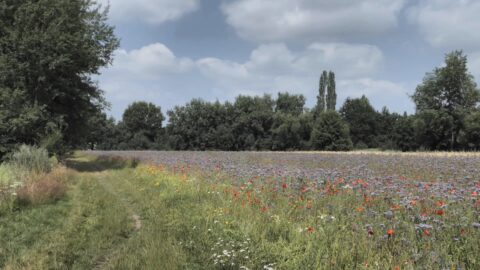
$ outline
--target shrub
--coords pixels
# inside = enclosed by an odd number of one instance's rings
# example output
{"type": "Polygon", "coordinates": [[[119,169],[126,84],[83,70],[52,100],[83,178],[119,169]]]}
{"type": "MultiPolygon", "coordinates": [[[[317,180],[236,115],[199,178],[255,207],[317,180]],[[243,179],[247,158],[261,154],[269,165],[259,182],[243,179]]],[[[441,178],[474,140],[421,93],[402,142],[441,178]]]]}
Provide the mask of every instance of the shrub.
{"type": "Polygon", "coordinates": [[[345,151],[350,150],[353,148],[348,126],[337,112],[333,111],[328,111],[323,113],[319,116],[314,124],[313,129],[311,135],[311,141],[312,147],[316,150],[339,151],[345,151]]]}
{"type": "Polygon", "coordinates": [[[8,185],[13,179],[14,177],[13,171],[11,167],[12,166],[10,166],[6,164],[0,164],[0,189],[4,186],[8,185]]]}
{"type": "Polygon", "coordinates": [[[67,189],[66,180],[69,176],[68,169],[60,167],[48,174],[36,175],[32,176],[25,182],[23,186],[17,189],[16,193],[18,202],[23,205],[27,205],[29,204],[36,205],[54,202],[60,200],[65,196],[67,189]]]}
{"type": "Polygon", "coordinates": [[[15,195],[13,192],[16,187],[20,186],[20,183],[16,181],[16,173],[13,167],[8,164],[4,163],[0,165],[0,216],[4,212],[11,210],[14,206],[15,199],[15,195]]]}
{"type": "Polygon", "coordinates": [[[32,146],[22,145],[12,156],[11,163],[15,166],[22,170],[39,174],[40,173],[46,173],[50,172],[52,168],[52,164],[49,158],[48,153],[45,149],[32,146]]]}

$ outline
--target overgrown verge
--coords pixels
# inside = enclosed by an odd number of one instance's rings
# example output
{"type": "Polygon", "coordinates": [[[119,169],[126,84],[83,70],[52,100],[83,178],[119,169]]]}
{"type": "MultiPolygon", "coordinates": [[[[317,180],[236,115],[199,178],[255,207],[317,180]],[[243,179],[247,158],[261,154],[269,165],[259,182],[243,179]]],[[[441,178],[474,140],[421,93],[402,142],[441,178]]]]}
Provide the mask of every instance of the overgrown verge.
{"type": "Polygon", "coordinates": [[[93,269],[102,265],[115,250],[133,234],[134,226],[131,217],[126,210],[124,204],[120,203],[120,198],[105,190],[101,183],[104,177],[110,177],[109,173],[99,172],[116,166],[119,170],[123,165],[114,160],[93,160],[82,157],[71,159],[71,161],[83,165],[82,170],[75,172],[63,167],[54,166],[51,172],[38,175],[35,179],[29,180],[16,191],[15,211],[6,211],[0,217],[0,269],[93,269]],[[60,190],[66,192],[62,198],[58,197],[61,186],[53,184],[59,182],[69,188],[60,190]]]}
{"type": "Polygon", "coordinates": [[[23,145],[14,153],[9,161],[0,165],[0,215],[13,211],[22,207],[38,205],[55,202],[63,198],[67,191],[67,181],[71,176],[71,172],[59,163],[54,157],[50,158],[46,150],[41,148],[23,145]]]}

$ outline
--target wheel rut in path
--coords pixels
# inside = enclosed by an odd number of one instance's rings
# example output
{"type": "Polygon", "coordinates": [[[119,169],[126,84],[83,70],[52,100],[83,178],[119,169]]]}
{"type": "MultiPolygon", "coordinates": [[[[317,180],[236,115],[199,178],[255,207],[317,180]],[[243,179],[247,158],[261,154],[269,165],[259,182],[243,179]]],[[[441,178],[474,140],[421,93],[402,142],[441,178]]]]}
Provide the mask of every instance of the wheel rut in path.
{"type": "Polygon", "coordinates": [[[111,185],[111,184],[106,181],[104,172],[99,172],[101,173],[95,173],[98,175],[97,178],[100,184],[106,191],[114,196],[120,200],[127,211],[133,222],[133,227],[136,232],[142,228],[142,223],[140,215],[136,213],[131,204],[126,198],[120,196],[111,185]]]}

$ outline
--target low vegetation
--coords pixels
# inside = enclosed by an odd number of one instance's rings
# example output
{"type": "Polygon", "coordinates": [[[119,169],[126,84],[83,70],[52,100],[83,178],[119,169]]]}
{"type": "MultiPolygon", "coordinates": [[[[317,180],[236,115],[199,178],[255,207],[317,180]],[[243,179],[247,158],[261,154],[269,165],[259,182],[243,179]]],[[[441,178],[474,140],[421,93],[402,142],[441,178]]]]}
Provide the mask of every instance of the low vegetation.
{"type": "Polygon", "coordinates": [[[56,201],[61,199],[65,196],[67,188],[67,180],[69,177],[69,171],[58,163],[54,157],[50,158],[45,149],[31,146],[22,145],[17,151],[13,153],[11,159],[7,162],[0,164],[0,214],[17,210],[21,207],[32,205],[37,205],[56,201]]]}
{"type": "Polygon", "coordinates": [[[479,196],[480,186],[478,182],[480,157],[471,153],[454,155],[362,153],[343,154],[203,153],[179,152],[121,153],[93,152],[97,157],[78,155],[68,160],[67,165],[76,172],[68,183],[67,196],[53,203],[24,208],[0,217],[0,235],[7,245],[0,247],[0,267],[7,269],[313,269],[476,269],[480,266],[477,254],[480,250],[479,196]],[[453,165],[462,168],[453,173],[449,170],[453,165]]]}

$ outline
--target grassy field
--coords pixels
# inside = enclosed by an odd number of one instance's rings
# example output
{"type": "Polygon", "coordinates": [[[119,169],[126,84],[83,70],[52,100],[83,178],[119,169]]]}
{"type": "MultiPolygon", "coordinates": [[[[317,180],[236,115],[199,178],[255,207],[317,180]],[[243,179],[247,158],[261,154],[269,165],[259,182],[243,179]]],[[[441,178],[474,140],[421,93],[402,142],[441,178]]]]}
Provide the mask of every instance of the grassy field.
{"type": "MultiPolygon", "coordinates": [[[[343,172],[343,164],[336,160],[316,164],[305,162],[302,156],[288,157],[278,154],[271,158],[250,154],[238,154],[230,163],[253,168],[247,173],[240,173],[215,160],[217,154],[182,154],[182,161],[164,153],[165,159],[132,161],[133,155],[123,154],[125,158],[105,158],[79,154],[68,160],[68,166],[73,172],[69,178],[69,190],[67,196],[59,202],[17,209],[0,217],[0,268],[7,269],[480,269],[480,233],[479,214],[480,206],[476,192],[478,185],[478,173],[473,167],[479,165],[476,158],[466,157],[456,160],[436,160],[422,165],[424,174],[436,178],[452,175],[440,168],[437,176],[432,170],[443,166],[442,162],[462,166],[469,176],[447,190],[457,189],[461,198],[445,196],[442,184],[452,184],[446,180],[429,181],[428,194],[411,179],[422,170],[411,167],[412,176],[399,174],[400,184],[389,178],[374,180],[384,173],[391,173],[390,166],[367,160],[362,156],[345,162],[356,168],[358,159],[368,167],[343,172]],[[321,177],[311,171],[312,177],[299,177],[296,170],[303,163],[302,169],[321,167],[325,177],[321,182],[310,180],[321,177]],[[269,162],[279,163],[281,168],[291,168],[292,175],[276,173],[268,166],[269,162]],[[252,164],[262,164],[268,167],[269,175],[257,170],[252,164]],[[335,177],[327,177],[326,168],[335,168],[335,177]],[[380,187],[393,184],[387,191],[380,187]],[[353,177],[344,177],[347,172],[353,177]],[[194,160],[205,160],[194,164],[194,160]]],[[[404,167],[419,162],[400,159],[396,162],[404,167]]],[[[396,171],[409,172],[397,167],[396,171]]]]}

